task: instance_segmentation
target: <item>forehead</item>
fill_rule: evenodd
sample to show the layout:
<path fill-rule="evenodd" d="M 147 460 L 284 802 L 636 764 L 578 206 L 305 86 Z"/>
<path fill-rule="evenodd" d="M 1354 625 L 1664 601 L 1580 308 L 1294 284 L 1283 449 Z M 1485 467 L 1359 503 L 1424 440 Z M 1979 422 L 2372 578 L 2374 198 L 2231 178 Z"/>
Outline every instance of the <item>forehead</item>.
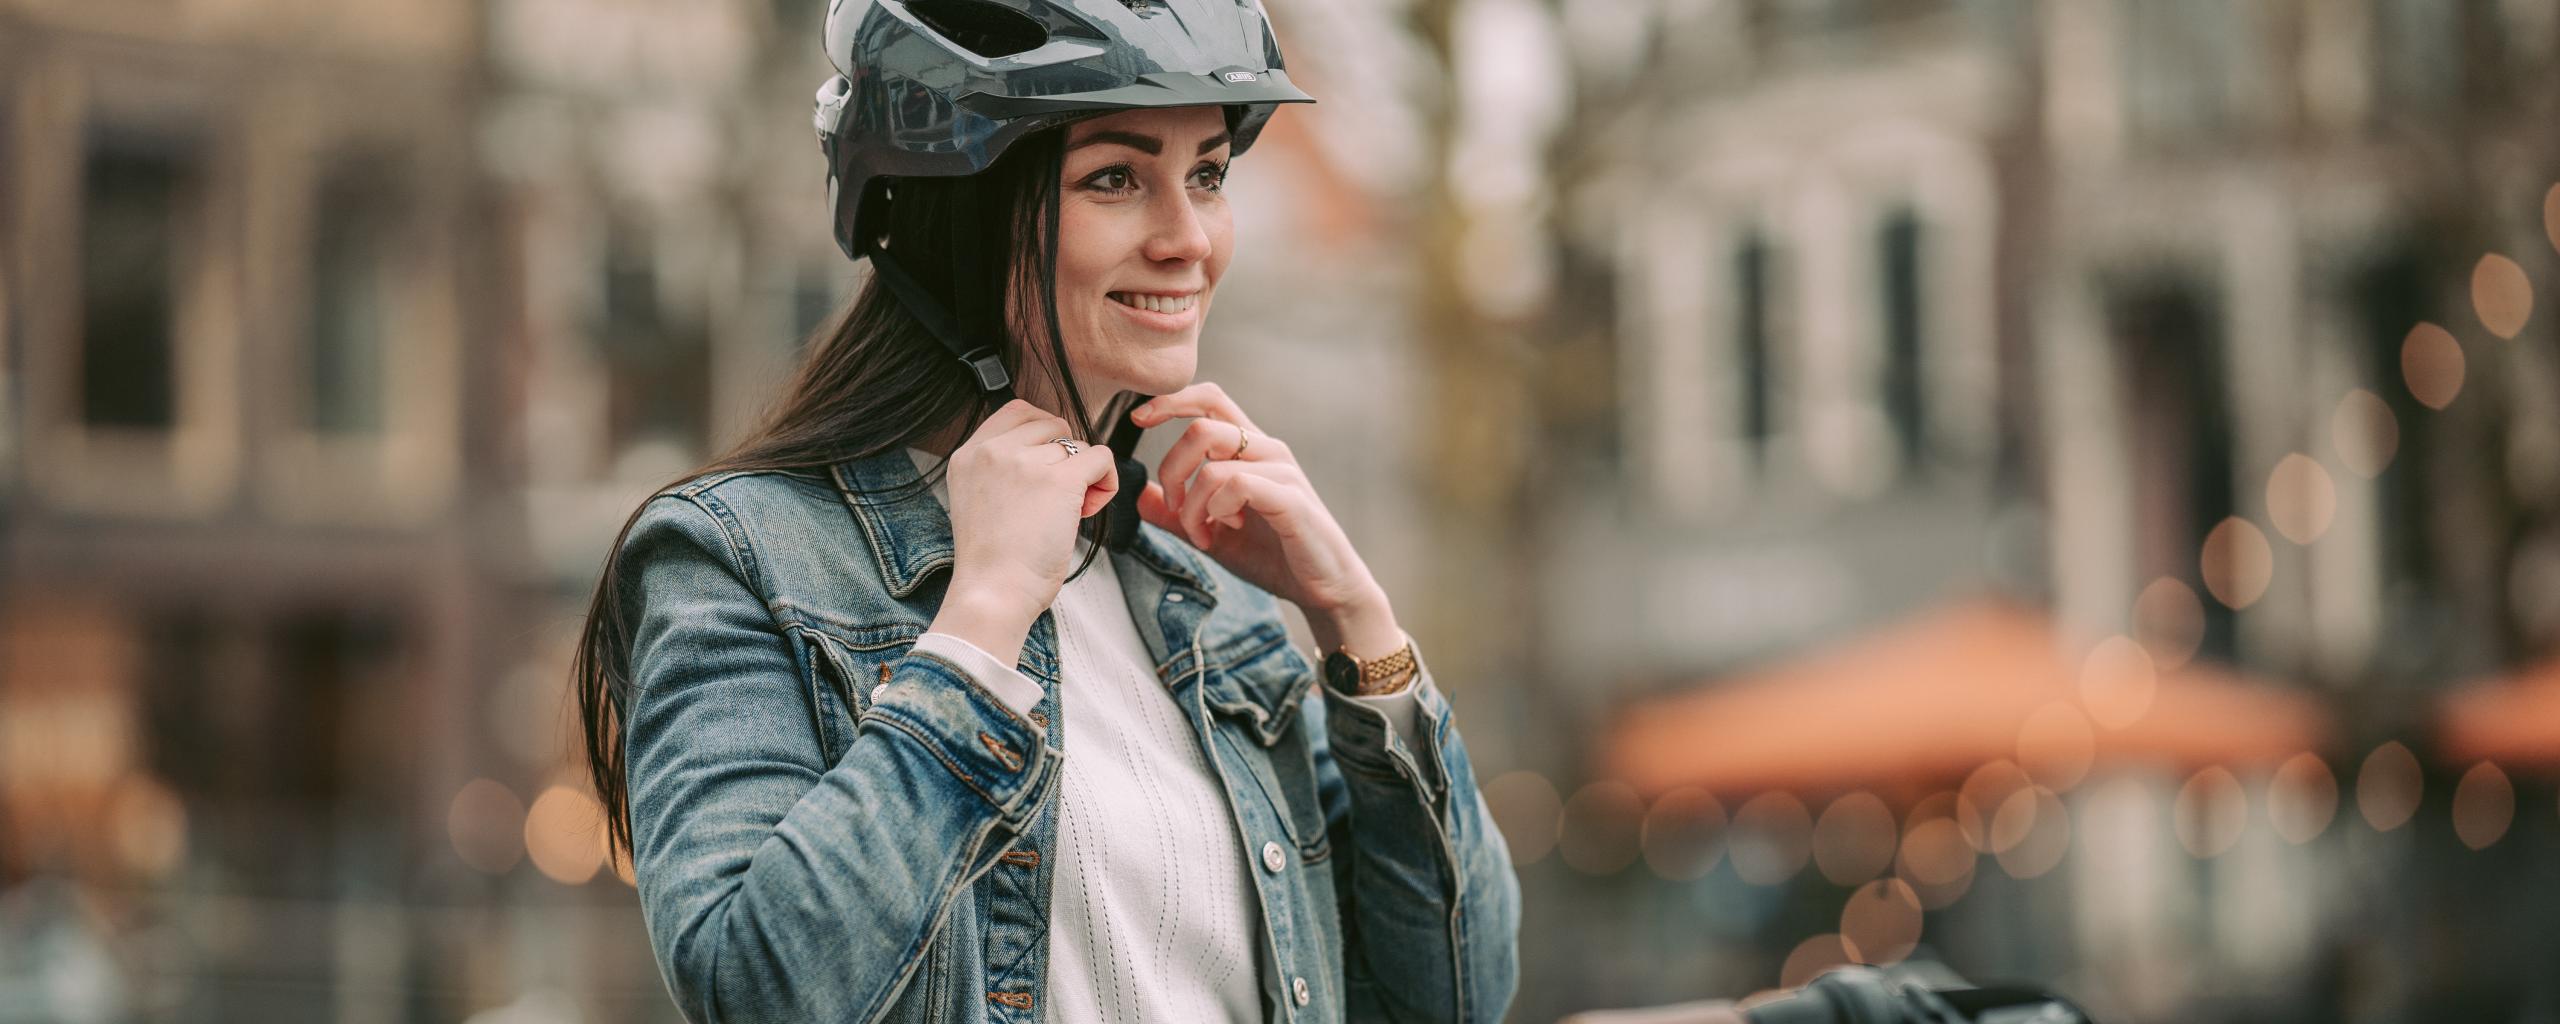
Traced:
<path fill-rule="evenodd" d="M 1223 108 L 1213 106 L 1169 107 L 1119 111 L 1077 122 L 1070 126 L 1067 141 L 1070 146 L 1100 132 L 1136 133 L 1166 140 L 1185 152 L 1198 142 L 1226 131 L 1226 121 Z"/>

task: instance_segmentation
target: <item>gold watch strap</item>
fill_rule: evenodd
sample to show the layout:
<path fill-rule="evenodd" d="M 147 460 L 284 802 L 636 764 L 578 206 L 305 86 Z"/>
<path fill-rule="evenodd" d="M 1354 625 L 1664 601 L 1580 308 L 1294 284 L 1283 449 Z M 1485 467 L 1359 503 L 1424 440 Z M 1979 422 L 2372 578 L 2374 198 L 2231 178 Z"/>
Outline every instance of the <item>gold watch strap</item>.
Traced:
<path fill-rule="evenodd" d="M 1363 660 L 1351 655 L 1360 666 L 1360 675 L 1355 696 L 1375 696 L 1398 692 L 1416 676 L 1418 665 L 1413 645 L 1409 637 L 1395 652 L 1373 660 Z"/>

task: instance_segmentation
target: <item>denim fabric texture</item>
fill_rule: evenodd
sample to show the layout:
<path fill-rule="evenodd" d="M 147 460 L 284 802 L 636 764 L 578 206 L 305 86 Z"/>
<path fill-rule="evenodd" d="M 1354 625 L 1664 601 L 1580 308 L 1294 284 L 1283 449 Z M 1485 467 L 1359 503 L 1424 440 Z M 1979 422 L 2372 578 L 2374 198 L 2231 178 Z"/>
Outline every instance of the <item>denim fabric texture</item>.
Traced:
<path fill-rule="evenodd" d="M 1062 756 L 1055 621 L 1044 611 L 1032 628 L 1017 665 L 1048 692 L 1022 716 L 948 662 L 909 650 L 934 619 L 954 557 L 948 514 L 922 488 L 892 501 L 917 475 L 908 456 L 896 450 L 815 473 L 726 473 L 697 478 L 652 497 L 626 537 L 618 599 L 634 628 L 626 755 L 637 886 L 659 968 L 676 1003 L 692 1022 L 1039 1022 Z M 1268 1021 L 1497 1021 L 1516 989 L 1520 890 L 1504 844 L 1483 801 L 1450 710 L 1424 664 L 1419 680 L 1422 750 L 1405 745 L 1377 710 L 1333 699 L 1285 631 L 1278 601 L 1165 531 L 1149 525 L 1118 565 L 1132 618 L 1224 789 L 1251 865 L 1264 927 L 1263 1006 Z"/>

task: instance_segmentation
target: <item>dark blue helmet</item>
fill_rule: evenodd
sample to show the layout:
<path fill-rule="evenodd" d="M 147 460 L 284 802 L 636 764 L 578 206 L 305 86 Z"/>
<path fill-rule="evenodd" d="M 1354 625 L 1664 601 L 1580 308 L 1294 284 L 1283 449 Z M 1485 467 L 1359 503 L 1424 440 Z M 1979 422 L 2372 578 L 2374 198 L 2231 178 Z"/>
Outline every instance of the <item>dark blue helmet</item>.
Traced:
<path fill-rule="evenodd" d="M 838 73 L 818 89 L 814 122 L 827 165 L 834 238 L 850 258 L 870 256 L 879 230 L 863 222 L 883 178 L 965 176 L 987 169 L 1018 137 L 1084 114 L 1124 108 L 1224 106 L 1235 155 L 1246 151 L 1278 103 L 1314 101 L 1289 81 L 1277 41 L 1257 0 L 833 0 L 824 30 L 827 53 Z"/>

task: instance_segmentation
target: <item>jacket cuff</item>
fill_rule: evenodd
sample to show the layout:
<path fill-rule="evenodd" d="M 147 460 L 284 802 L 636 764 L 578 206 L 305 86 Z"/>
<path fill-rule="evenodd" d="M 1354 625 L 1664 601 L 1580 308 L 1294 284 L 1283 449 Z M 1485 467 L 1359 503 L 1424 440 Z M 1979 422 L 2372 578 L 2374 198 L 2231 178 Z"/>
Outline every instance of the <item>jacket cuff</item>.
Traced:
<path fill-rule="evenodd" d="M 1040 684 L 976 645 L 954 634 L 928 631 L 916 641 L 911 650 L 940 657 L 951 663 L 977 683 L 991 692 L 1017 715 L 1027 715 L 1046 694 Z"/>
<path fill-rule="evenodd" d="M 931 751 L 959 781 L 988 801 L 1007 826 L 1018 832 L 1027 829 L 1057 774 L 1058 754 L 1048 746 L 1043 731 L 952 662 L 930 652 L 912 649 L 896 663 L 890 679 L 865 715 L 865 728 L 875 723 L 905 733 Z"/>
<path fill-rule="evenodd" d="M 1419 642 L 1415 643 L 1416 668 L 1413 680 L 1397 693 L 1364 698 L 1346 695 L 1327 684 L 1324 704 L 1333 754 L 1348 776 L 1390 780 L 1400 776 L 1410 779 L 1436 807 L 1448 792 L 1447 775 L 1440 757 L 1440 734 L 1449 715 L 1448 705 L 1439 692 Z M 1397 722 L 1398 713 L 1408 716 L 1406 722 Z"/>

